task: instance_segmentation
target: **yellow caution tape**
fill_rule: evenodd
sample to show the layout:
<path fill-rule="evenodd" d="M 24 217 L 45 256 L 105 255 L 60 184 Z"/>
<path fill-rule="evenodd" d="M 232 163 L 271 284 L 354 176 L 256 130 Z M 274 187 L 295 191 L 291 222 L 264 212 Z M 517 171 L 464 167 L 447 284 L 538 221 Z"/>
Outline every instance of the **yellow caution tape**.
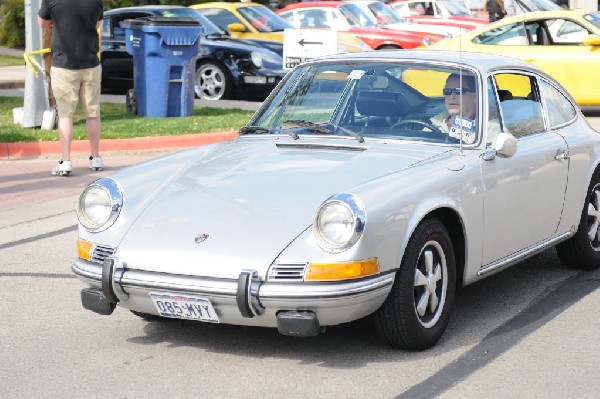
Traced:
<path fill-rule="evenodd" d="M 37 79 L 38 75 L 36 68 L 45 73 L 45 69 L 32 57 L 33 55 L 50 53 L 52 49 L 48 48 L 44 48 L 46 49 L 42 49 L 29 52 L 24 52 L 23 56 L 26 64 L 32 71 Z"/>

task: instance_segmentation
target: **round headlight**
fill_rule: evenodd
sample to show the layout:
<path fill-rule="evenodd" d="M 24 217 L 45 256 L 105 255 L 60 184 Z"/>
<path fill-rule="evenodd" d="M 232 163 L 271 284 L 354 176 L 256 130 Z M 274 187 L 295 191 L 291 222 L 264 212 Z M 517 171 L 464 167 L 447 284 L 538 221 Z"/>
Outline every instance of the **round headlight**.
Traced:
<path fill-rule="evenodd" d="M 119 215 L 122 204 L 122 195 L 119 185 L 113 180 L 108 178 L 104 178 L 96 181 L 88 186 L 80 196 L 77 211 L 79 221 L 83 225 L 86 230 L 93 232 L 101 231 L 106 229 L 112 225 Z"/>
<path fill-rule="evenodd" d="M 364 208 L 358 198 L 350 194 L 340 194 L 333 197 L 321 206 L 315 218 L 314 230 L 319 246 L 324 249 L 331 252 L 340 252 L 349 248 L 357 242 L 364 230 L 365 216 Z"/>
<path fill-rule="evenodd" d="M 252 63 L 253 63 L 255 67 L 259 69 L 262 68 L 263 64 L 263 61 L 261 53 L 254 51 L 252 51 L 251 54 Z"/>

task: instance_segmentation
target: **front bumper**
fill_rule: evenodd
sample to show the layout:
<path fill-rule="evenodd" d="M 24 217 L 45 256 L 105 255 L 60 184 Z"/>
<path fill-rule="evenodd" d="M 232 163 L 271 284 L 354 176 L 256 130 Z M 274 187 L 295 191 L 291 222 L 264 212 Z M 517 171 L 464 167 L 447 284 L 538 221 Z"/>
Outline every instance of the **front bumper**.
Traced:
<path fill-rule="evenodd" d="M 305 312 L 314 313 L 320 326 L 334 325 L 355 320 L 367 316 L 379 308 L 388 295 L 394 280 L 394 273 L 387 273 L 368 278 L 338 282 L 300 283 L 262 282 L 254 270 L 242 270 L 237 280 L 151 272 L 139 270 L 127 269 L 118 258 L 107 258 L 102 265 L 78 259 L 72 266 L 73 272 L 94 290 L 101 293 L 108 303 L 115 303 L 124 308 L 147 314 L 159 315 L 150 296 L 150 292 L 163 292 L 204 297 L 211 302 L 221 323 L 239 325 L 270 327 L 278 327 L 278 315 L 288 312 Z"/>

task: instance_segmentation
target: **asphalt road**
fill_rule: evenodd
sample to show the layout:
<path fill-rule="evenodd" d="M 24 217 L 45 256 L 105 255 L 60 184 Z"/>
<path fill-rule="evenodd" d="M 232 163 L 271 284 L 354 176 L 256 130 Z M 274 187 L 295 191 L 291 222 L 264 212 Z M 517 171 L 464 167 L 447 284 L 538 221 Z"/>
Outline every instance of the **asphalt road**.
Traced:
<path fill-rule="evenodd" d="M 252 397 L 293 398 L 467 398 L 597 398 L 600 391 L 600 271 L 584 272 L 564 268 L 552 249 L 460 291 L 454 316 L 445 335 L 435 348 L 422 352 L 409 352 L 390 349 L 378 339 L 368 320 L 330 328 L 321 336 L 303 339 L 280 336 L 275 330 L 175 321 L 148 323 L 120 308 L 112 316 L 101 316 L 82 309 L 78 293 L 83 286 L 70 272 L 77 238 L 75 208 L 77 195 L 87 182 L 122 167 L 152 158 L 162 153 L 137 153 L 112 155 L 109 169 L 102 172 L 81 171 L 71 178 L 52 178 L 47 174 L 54 160 L 0 161 L 0 370 L 0 398 L 108 397 L 113 398 L 248 398 Z"/>

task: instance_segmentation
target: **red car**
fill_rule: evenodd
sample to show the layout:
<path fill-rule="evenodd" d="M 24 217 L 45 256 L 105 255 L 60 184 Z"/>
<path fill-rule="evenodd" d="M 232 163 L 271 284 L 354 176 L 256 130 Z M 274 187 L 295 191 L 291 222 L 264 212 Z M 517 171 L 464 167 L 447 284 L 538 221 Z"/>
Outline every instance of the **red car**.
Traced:
<path fill-rule="evenodd" d="M 452 0 L 394 0 L 388 3 L 399 16 L 418 24 L 421 23 L 451 26 L 457 27 L 467 31 L 482 27 L 490 22 L 488 19 L 473 16 L 469 9 L 465 6 L 463 2 Z"/>
<path fill-rule="evenodd" d="M 445 38 L 445 35 L 422 32 L 415 32 L 401 31 L 378 26 L 377 22 L 372 15 L 368 15 L 365 11 L 355 4 L 336 1 L 320 1 L 316 2 L 303 2 L 291 4 L 276 12 L 296 28 L 315 28 L 332 29 L 359 38 L 370 47 L 375 50 L 384 49 L 409 49 L 434 43 Z"/>

